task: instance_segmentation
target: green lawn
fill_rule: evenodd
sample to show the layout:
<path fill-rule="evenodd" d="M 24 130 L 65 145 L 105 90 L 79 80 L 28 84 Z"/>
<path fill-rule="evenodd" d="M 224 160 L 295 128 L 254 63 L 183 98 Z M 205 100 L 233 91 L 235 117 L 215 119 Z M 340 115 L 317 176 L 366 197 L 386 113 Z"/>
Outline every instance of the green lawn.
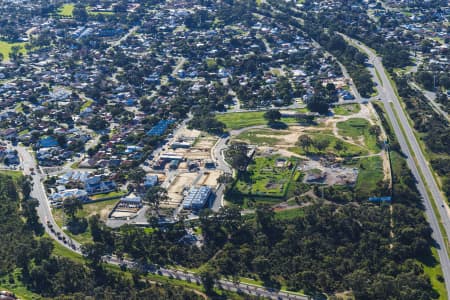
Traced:
<path fill-rule="evenodd" d="M 97 194 L 90 197 L 93 200 L 97 200 L 105 198 L 110 198 L 114 197 L 115 198 L 119 198 L 125 195 L 126 193 L 127 192 L 119 191 L 112 191 L 112 192 L 100 194 Z"/>
<path fill-rule="evenodd" d="M 10 54 L 12 53 L 12 49 L 15 45 L 16 46 L 20 47 L 19 52 L 24 54 L 26 53 L 25 44 L 27 43 L 11 43 L 3 41 L 0 41 L 0 53 L 3 57 L 3 60 L 8 61 L 9 61 L 10 57 Z"/>
<path fill-rule="evenodd" d="M 275 212 L 275 219 L 282 220 L 287 220 L 302 216 L 304 215 L 304 211 L 303 208 L 297 208 L 293 209 L 289 209 Z"/>
<path fill-rule="evenodd" d="M 253 126 L 263 125 L 267 125 L 267 121 L 264 117 L 264 111 L 260 111 L 258 112 L 247 112 L 231 113 L 221 114 L 216 116 L 217 120 L 221 121 L 226 125 L 227 129 L 233 130 L 240 129 Z M 289 124 L 294 124 L 298 121 L 294 118 L 282 118 L 281 122 Z"/>
<path fill-rule="evenodd" d="M 17 180 L 22 178 L 23 174 L 21 171 L 7 170 L 0 170 L 0 173 L 3 174 L 7 175 L 13 178 L 13 179 Z"/>
<path fill-rule="evenodd" d="M 443 277 L 443 273 L 439 261 L 437 250 L 435 247 L 431 247 L 432 255 L 428 257 L 419 259 L 418 262 L 423 266 L 425 274 L 427 274 L 430 278 L 431 283 L 433 287 L 433 289 L 439 293 L 439 300 L 444 300 L 448 299 L 446 291 L 445 283 L 437 278 Z"/>
<path fill-rule="evenodd" d="M 29 290 L 27 288 L 21 280 L 21 269 L 15 269 L 11 277 L 7 275 L 0 276 L 0 290 L 4 290 L 12 292 L 21 299 L 29 300 L 40 299 L 44 299 L 40 295 L 36 294 Z M 10 283 L 10 278 L 12 280 Z"/>
<path fill-rule="evenodd" d="M 92 100 L 86 100 L 88 101 L 84 102 L 80 109 L 80 111 L 82 111 L 87 108 L 91 106 L 92 105 L 94 101 Z"/>
<path fill-rule="evenodd" d="M 284 197 L 286 194 L 289 182 L 299 175 L 295 170 L 296 160 L 292 158 L 284 158 L 287 162 L 287 165 L 282 167 L 277 167 L 276 164 L 277 159 L 281 159 L 281 156 L 272 156 L 270 157 L 257 157 L 252 164 L 248 166 L 248 171 L 242 174 L 236 183 L 235 188 L 241 193 L 245 195 L 261 196 Z M 286 166 L 290 164 L 290 167 Z"/>
<path fill-rule="evenodd" d="M 266 135 L 274 135 L 274 132 L 262 132 L 258 130 L 251 130 L 244 132 L 234 138 L 245 141 L 251 144 L 263 145 L 267 145 L 272 146 L 281 141 L 277 138 L 272 136 L 263 136 Z"/>
<path fill-rule="evenodd" d="M 22 130 L 20 133 L 19 131 L 19 136 L 24 135 L 29 133 L 29 129 L 26 129 Z"/>
<path fill-rule="evenodd" d="M 377 68 L 375 68 L 376 75 L 381 85 L 382 86 L 383 86 L 383 82 Z"/>
<path fill-rule="evenodd" d="M 342 122 L 337 123 L 337 127 L 340 135 L 351 138 L 356 140 L 361 137 L 364 137 L 364 143 L 367 148 L 371 151 L 376 153 L 381 150 L 377 142 L 378 137 L 370 132 L 371 125 L 367 120 L 360 118 L 352 118 Z"/>
<path fill-rule="evenodd" d="M 264 145 L 268 145 L 272 146 L 280 142 L 280 139 L 275 136 L 291 134 L 288 130 L 284 130 L 262 129 L 250 129 L 236 136 L 235 139 L 242 140 L 247 142 L 251 144 Z"/>
<path fill-rule="evenodd" d="M 379 190 L 379 186 L 377 184 L 383 180 L 384 176 L 382 161 L 381 157 L 377 156 L 372 156 L 374 157 L 360 158 L 359 171 L 355 188 L 355 192 L 358 198 L 367 200 L 366 198 L 377 195 L 377 191 Z M 386 196 L 385 194 L 381 196 Z"/>
<path fill-rule="evenodd" d="M 58 11 L 58 15 L 65 17 L 73 17 L 73 12 L 75 5 L 76 4 L 70 3 L 66 4 L 64 4 Z"/>
<path fill-rule="evenodd" d="M 87 218 L 92 215 L 99 214 L 104 221 L 107 215 L 113 208 L 119 200 L 115 200 L 99 201 L 98 202 L 88 203 L 83 205 L 83 209 L 77 212 L 77 217 L 82 218 Z M 92 242 L 92 237 L 89 228 L 85 232 L 78 234 L 72 234 L 69 230 L 65 230 L 65 233 L 75 240 L 81 243 Z M 63 227 L 65 220 L 64 221 L 65 216 L 62 209 L 53 209 L 52 213 L 56 222 L 58 226 Z"/>
<path fill-rule="evenodd" d="M 84 260 L 82 256 L 63 246 L 56 241 L 51 238 L 46 232 L 43 236 L 44 237 L 52 239 L 54 247 L 52 254 L 61 257 L 65 257 L 79 263 L 84 263 Z"/>
<path fill-rule="evenodd" d="M 354 114 L 358 113 L 361 109 L 361 108 L 360 104 L 347 104 L 343 105 L 339 105 L 334 107 L 333 110 L 336 115 L 341 115 L 345 116 Z"/>
<path fill-rule="evenodd" d="M 328 140 L 330 143 L 327 148 L 321 152 L 312 146 L 306 151 L 301 147 L 297 146 L 289 148 L 289 151 L 300 155 L 323 154 L 328 153 L 332 153 L 340 157 L 346 157 L 361 156 L 369 154 L 367 150 L 361 146 L 355 145 L 344 141 L 338 138 L 331 134 L 314 133 L 314 134 L 310 136 L 313 141 Z M 342 149 L 336 150 L 335 146 L 338 141 L 342 141 Z"/>

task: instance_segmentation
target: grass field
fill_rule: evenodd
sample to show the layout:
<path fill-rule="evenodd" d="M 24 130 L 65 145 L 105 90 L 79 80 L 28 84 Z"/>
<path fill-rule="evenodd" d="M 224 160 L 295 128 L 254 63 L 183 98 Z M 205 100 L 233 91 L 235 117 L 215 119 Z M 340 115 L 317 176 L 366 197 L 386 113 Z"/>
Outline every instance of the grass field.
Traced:
<path fill-rule="evenodd" d="M 419 263 L 423 266 L 425 274 L 427 274 L 430 278 L 430 280 L 434 290 L 436 290 L 439 294 L 439 300 L 446 300 L 448 299 L 446 291 L 445 283 L 437 278 L 442 278 L 443 274 L 439 260 L 437 250 L 435 247 L 431 247 L 432 255 L 425 258 L 419 259 Z"/>
<path fill-rule="evenodd" d="M 355 188 L 355 192 L 359 199 L 363 199 L 367 198 L 376 194 L 376 193 L 379 188 L 377 184 L 383 180 L 384 176 L 384 172 L 381 157 L 377 156 L 371 156 L 373 157 L 361 158 L 360 161 L 359 168 L 359 172 Z"/>
<path fill-rule="evenodd" d="M 218 115 L 216 117 L 217 119 L 225 124 L 227 129 L 233 130 L 240 129 L 253 126 L 262 125 L 267 125 L 267 120 L 263 118 L 265 112 L 261 111 L 257 112 L 248 112 L 230 113 Z M 298 121 L 294 118 L 281 118 L 281 122 L 289 124 L 294 124 Z"/>
<path fill-rule="evenodd" d="M 235 188 L 241 193 L 245 195 L 261 196 L 284 197 L 287 191 L 289 183 L 297 174 L 293 169 L 296 164 L 296 160 L 291 158 L 282 158 L 287 160 L 286 166 L 280 167 L 276 167 L 276 161 L 282 157 L 277 156 L 273 156 L 271 157 L 259 157 L 255 158 L 254 163 L 248 167 L 248 171 L 241 175 L 239 179 L 236 183 Z M 292 166 L 288 168 L 287 163 Z"/>
<path fill-rule="evenodd" d="M 314 141 L 326 140 L 330 142 L 330 143 L 326 149 L 322 151 L 317 150 L 313 145 L 306 151 L 301 147 L 298 146 L 289 148 L 289 151 L 300 155 L 313 154 L 317 154 L 332 153 L 336 155 L 342 157 L 357 156 L 361 156 L 369 154 L 367 150 L 360 146 L 356 145 L 343 141 L 331 134 L 326 134 L 314 133 L 314 135 L 310 135 L 311 139 Z M 337 150 L 335 147 L 338 141 L 342 141 L 342 149 Z"/>
<path fill-rule="evenodd" d="M 0 174 L 8 175 L 9 176 L 16 180 L 21 179 L 23 175 L 24 174 L 20 171 L 8 170 L 0 170 Z"/>
<path fill-rule="evenodd" d="M 104 221 L 108 212 L 109 213 L 117 203 L 120 200 L 108 200 L 106 201 L 101 201 L 92 203 L 88 203 L 83 205 L 83 209 L 77 212 L 77 216 L 80 218 L 87 218 L 92 215 L 99 214 Z M 65 230 L 65 233 L 69 235 L 73 239 L 81 243 L 92 242 L 92 237 L 89 228 L 85 232 L 78 234 L 72 234 L 69 230 Z M 62 227 L 64 224 L 64 213 L 62 209 L 53 209 L 53 215 L 55 220 L 58 226 Z"/>
<path fill-rule="evenodd" d="M 364 137 L 364 143 L 367 148 L 371 151 L 376 153 L 381 150 L 377 142 L 377 136 L 370 132 L 371 125 L 367 120 L 360 118 L 351 118 L 346 121 L 337 123 L 337 127 L 340 135 L 351 138 L 355 140 L 361 137 Z"/>
<path fill-rule="evenodd" d="M 301 208 L 296 208 L 292 209 L 289 209 L 275 212 L 275 219 L 282 220 L 287 220 L 302 216 L 304 215 L 304 210 Z"/>
<path fill-rule="evenodd" d="M 125 195 L 126 193 L 122 191 L 112 191 L 112 192 L 100 194 L 97 194 L 89 197 L 93 200 L 97 200 L 105 198 L 119 198 Z"/>
<path fill-rule="evenodd" d="M 86 100 L 88 101 L 84 102 L 80 109 L 80 111 L 82 111 L 87 108 L 91 106 L 92 105 L 94 101 L 92 100 Z"/>
<path fill-rule="evenodd" d="M 6 290 L 14 293 L 18 297 L 23 300 L 27 300 L 44 299 L 40 295 L 36 294 L 29 290 L 27 288 L 21 280 L 21 269 L 16 269 L 10 276 L 6 275 L 0 277 L 0 290 Z M 11 278 L 11 283 L 10 281 Z"/>
<path fill-rule="evenodd" d="M 267 145 L 271 146 L 275 145 L 281 141 L 281 140 L 273 136 L 274 135 L 279 134 L 275 132 L 274 131 L 261 129 L 256 129 L 254 130 L 250 130 L 242 133 L 235 137 L 235 138 L 239 140 L 243 140 L 251 144 L 263 145 Z"/>
<path fill-rule="evenodd" d="M 341 115 L 346 116 L 351 115 L 357 113 L 361 110 L 361 108 L 360 104 L 348 104 L 344 105 L 339 105 L 333 108 L 333 112 L 337 115 Z"/>
<path fill-rule="evenodd" d="M 25 46 L 24 48 L 25 43 L 9 43 L 4 41 L 0 41 L 0 54 L 2 54 L 3 58 L 3 60 L 8 61 L 9 61 L 10 57 L 10 55 L 12 52 L 12 48 L 15 46 L 19 46 L 20 48 L 19 52 L 25 54 L 26 52 Z"/>
<path fill-rule="evenodd" d="M 73 17 L 73 12 L 75 5 L 76 4 L 70 3 L 66 4 L 64 4 L 58 11 L 58 15 L 65 17 Z"/>

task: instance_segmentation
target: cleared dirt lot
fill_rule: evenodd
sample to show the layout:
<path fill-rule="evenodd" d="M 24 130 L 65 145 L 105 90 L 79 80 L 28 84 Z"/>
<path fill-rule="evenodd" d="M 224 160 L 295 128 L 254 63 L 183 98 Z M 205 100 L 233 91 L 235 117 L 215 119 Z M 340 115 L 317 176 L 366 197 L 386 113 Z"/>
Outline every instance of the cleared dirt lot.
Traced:
<path fill-rule="evenodd" d="M 197 173 L 183 173 L 176 176 L 171 183 L 168 189 L 169 200 L 161 203 L 162 207 L 174 208 L 178 206 L 181 202 L 183 198 L 183 191 L 193 185 L 194 181 L 200 175 Z"/>
<path fill-rule="evenodd" d="M 211 187 L 215 187 L 217 185 L 217 181 L 218 177 L 222 174 L 222 171 L 214 170 L 210 171 L 205 171 L 201 178 L 199 180 L 197 184 L 200 185 L 206 185 Z"/>
<path fill-rule="evenodd" d="M 211 136 L 203 135 L 199 136 L 196 142 L 193 147 L 192 147 L 185 152 L 185 158 L 187 159 L 194 160 L 201 159 L 199 160 L 204 160 L 211 159 L 211 150 L 216 142 L 217 142 L 217 138 Z"/>

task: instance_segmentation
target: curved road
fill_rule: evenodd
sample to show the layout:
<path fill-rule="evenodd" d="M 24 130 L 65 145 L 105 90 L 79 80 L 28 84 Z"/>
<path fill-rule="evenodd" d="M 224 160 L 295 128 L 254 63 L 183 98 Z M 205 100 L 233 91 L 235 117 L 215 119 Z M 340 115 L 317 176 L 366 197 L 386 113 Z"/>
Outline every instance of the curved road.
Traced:
<path fill-rule="evenodd" d="M 39 205 L 37 209 L 38 215 L 46 230 L 50 237 L 65 247 L 81 255 L 81 245 L 77 242 L 73 240 L 62 231 L 56 223 L 52 215 L 51 209 L 48 201 L 43 183 L 44 176 L 40 174 L 36 162 L 32 153 L 26 148 L 22 146 L 14 147 L 18 152 L 23 170 L 24 174 L 31 176 L 32 182 L 32 187 L 31 196 L 39 201 Z M 236 292 L 240 292 L 251 295 L 265 297 L 264 298 L 285 300 L 289 299 L 302 300 L 307 300 L 311 298 L 295 293 L 275 290 L 268 288 L 245 283 L 236 283 L 221 278 L 216 284 L 225 290 Z M 146 271 L 154 272 L 161 275 L 172 278 L 176 278 L 187 281 L 194 282 L 201 282 L 200 277 L 193 273 L 172 269 L 161 268 L 150 268 Z M 119 265 L 125 264 L 129 267 L 139 267 L 134 262 L 127 260 L 118 260 L 116 257 L 111 256 L 104 257 L 104 261 L 110 264 Z M 53 232 L 47 225 L 47 224 L 52 224 Z M 65 237 L 66 242 L 63 241 L 62 237 Z M 56 234 L 59 233 L 60 237 Z"/>
<path fill-rule="evenodd" d="M 438 244 L 437 248 L 446 285 L 448 297 L 450 298 L 450 261 L 443 235 L 445 233 L 450 240 L 450 225 L 449 208 L 433 176 L 430 168 L 416 138 L 400 101 L 394 92 L 394 88 L 386 74 L 381 58 L 376 55 L 374 51 L 363 44 L 344 35 L 345 39 L 364 51 L 369 56 L 369 61 L 373 64 L 373 68 L 368 68 L 372 74 L 373 79 L 377 84 L 379 95 L 383 102 L 388 116 L 400 145 L 403 153 L 407 156 L 407 163 L 417 181 L 417 187 L 424 200 L 425 210 L 427 217 L 433 231 L 433 237 Z M 439 225 L 439 221 L 433 209 L 431 201 L 435 201 L 441 220 L 446 232 L 441 232 Z M 426 187 L 427 186 L 431 194 L 432 200 L 429 196 Z M 376 74 L 375 69 L 377 70 L 380 78 Z"/>

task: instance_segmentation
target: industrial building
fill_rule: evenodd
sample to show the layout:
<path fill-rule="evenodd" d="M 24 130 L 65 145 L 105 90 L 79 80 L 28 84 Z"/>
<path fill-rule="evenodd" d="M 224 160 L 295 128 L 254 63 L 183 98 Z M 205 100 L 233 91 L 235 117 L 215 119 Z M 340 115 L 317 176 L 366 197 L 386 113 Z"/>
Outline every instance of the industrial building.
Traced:
<path fill-rule="evenodd" d="M 174 120 L 160 120 L 154 127 L 150 129 L 147 133 L 148 136 L 159 136 L 163 135 L 166 131 L 169 125 L 173 124 L 174 122 Z"/>
<path fill-rule="evenodd" d="M 210 187 L 206 186 L 201 186 L 199 187 L 192 187 L 189 191 L 188 195 L 184 198 L 183 203 L 182 202 L 183 209 L 190 210 L 199 210 L 205 207 L 212 194 L 212 190 Z"/>
<path fill-rule="evenodd" d="M 157 185 L 159 180 L 157 175 L 146 175 L 144 183 L 144 187 L 146 188 L 150 188 Z"/>

